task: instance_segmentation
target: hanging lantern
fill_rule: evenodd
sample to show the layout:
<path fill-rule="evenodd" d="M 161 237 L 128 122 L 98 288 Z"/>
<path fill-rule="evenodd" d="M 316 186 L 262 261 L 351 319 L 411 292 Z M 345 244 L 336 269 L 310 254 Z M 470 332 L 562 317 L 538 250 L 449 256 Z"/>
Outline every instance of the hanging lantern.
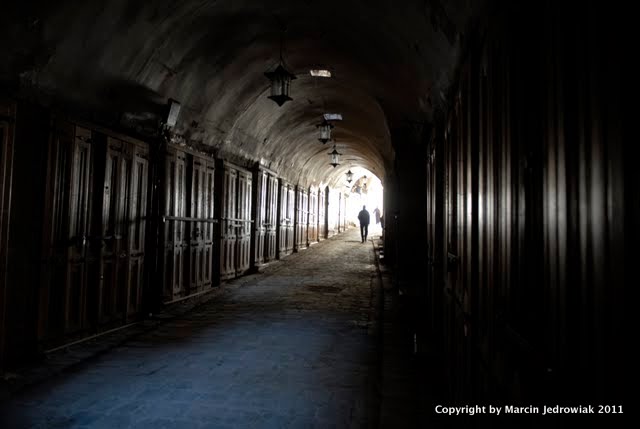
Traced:
<path fill-rule="evenodd" d="M 353 174 L 350 170 L 346 173 L 347 181 L 349 183 L 353 182 L 352 181 Z"/>
<path fill-rule="evenodd" d="M 263 73 L 271 82 L 271 95 L 268 97 L 278 104 L 278 106 L 282 106 L 286 102 L 292 100 L 292 99 L 289 95 L 291 81 L 296 78 L 294 74 L 290 73 L 284 66 L 285 63 L 283 58 L 284 34 L 286 31 L 286 27 L 283 27 L 280 42 L 280 52 L 279 63 L 275 70 Z"/>
<path fill-rule="evenodd" d="M 293 79 L 297 79 L 294 75 L 285 69 L 281 62 L 274 71 L 264 73 L 267 78 L 271 81 L 271 95 L 268 97 L 278 104 L 278 106 L 282 106 L 287 101 L 293 100 L 289 95 L 290 84 Z"/>
<path fill-rule="evenodd" d="M 336 146 L 334 144 L 333 151 L 330 153 L 329 154 L 331 158 L 331 162 L 330 165 L 331 165 L 335 168 L 338 164 L 339 166 L 339 157 L 342 155 L 336 150 Z"/>
<path fill-rule="evenodd" d="M 322 123 L 317 125 L 317 129 L 318 127 L 320 131 L 320 137 L 317 139 L 324 144 L 326 144 L 330 139 L 331 141 L 331 131 L 334 126 L 325 119 Z"/>

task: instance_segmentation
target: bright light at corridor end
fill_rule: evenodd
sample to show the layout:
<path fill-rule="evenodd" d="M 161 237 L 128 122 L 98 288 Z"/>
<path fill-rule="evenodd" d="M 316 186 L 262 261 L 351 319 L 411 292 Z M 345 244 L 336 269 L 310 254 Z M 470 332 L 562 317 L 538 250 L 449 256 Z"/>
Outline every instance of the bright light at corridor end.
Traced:
<path fill-rule="evenodd" d="M 381 217 L 383 214 L 383 187 L 381 181 L 374 175 L 367 171 L 366 176 L 368 177 L 366 190 L 359 192 L 352 191 L 347 200 L 347 221 L 353 225 L 358 225 L 357 215 L 364 205 L 371 216 L 371 222 L 372 226 L 376 225 L 376 217 L 373 211 L 377 208 Z M 355 180 L 357 178 L 356 182 L 360 181 L 363 176 L 353 176 Z"/>
<path fill-rule="evenodd" d="M 311 69 L 310 72 L 311 76 L 318 77 L 324 77 L 329 78 L 331 77 L 331 73 L 329 70 L 317 69 Z"/>

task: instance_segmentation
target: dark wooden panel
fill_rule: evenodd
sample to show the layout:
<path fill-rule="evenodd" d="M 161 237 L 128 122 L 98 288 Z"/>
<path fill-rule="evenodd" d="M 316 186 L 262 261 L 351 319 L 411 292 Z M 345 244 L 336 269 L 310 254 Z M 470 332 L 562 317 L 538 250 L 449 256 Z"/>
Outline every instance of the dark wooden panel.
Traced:
<path fill-rule="evenodd" d="M 236 219 L 237 218 L 238 186 L 238 171 L 226 164 L 223 164 L 220 173 L 222 176 L 222 186 L 220 198 L 221 211 L 220 226 L 221 230 L 220 239 L 221 250 L 220 251 L 220 279 L 227 279 L 235 277 L 236 273 L 236 263 L 237 235 L 238 231 Z"/>
<path fill-rule="evenodd" d="M 278 213 L 278 258 L 281 258 L 292 253 L 293 249 L 293 229 L 294 195 L 292 186 L 284 181 L 280 180 L 279 186 Z"/>
<path fill-rule="evenodd" d="M 251 265 L 251 232 L 252 226 L 251 211 L 252 176 L 250 172 L 242 169 L 238 169 L 237 216 L 235 227 L 237 232 L 236 251 L 236 276 L 240 276 L 248 271 Z"/>
<path fill-rule="evenodd" d="M 276 259 L 277 239 L 276 235 L 278 230 L 278 178 L 274 175 L 270 174 L 268 177 L 267 190 L 267 200 L 265 218 L 266 222 L 265 229 L 265 250 L 264 254 L 265 262 Z"/>
<path fill-rule="evenodd" d="M 89 264 L 96 259 L 91 253 L 88 239 L 90 235 L 93 173 L 93 144 L 91 131 L 60 119 L 56 124 L 50 150 L 50 174 L 48 179 L 53 189 L 48 196 L 53 201 L 48 205 L 54 209 L 50 217 L 51 227 L 46 253 L 50 258 L 52 268 L 47 283 L 47 313 L 40 313 L 47 316 L 45 339 L 55 341 L 64 337 L 77 334 L 88 328 L 88 298 Z"/>
<path fill-rule="evenodd" d="M 227 279 L 242 275 L 251 267 L 251 236 L 252 224 L 251 220 L 252 210 L 251 200 L 252 196 L 252 176 L 251 172 L 228 162 L 222 161 L 219 168 L 220 182 L 222 189 L 219 195 L 221 208 L 220 217 L 220 279 Z"/>
<path fill-rule="evenodd" d="M 535 27 L 514 25 L 524 21 L 516 9 L 496 18 L 485 44 L 471 45 L 458 74 L 451 111 L 433 133 L 428 169 L 430 260 L 432 264 L 430 292 L 432 310 L 431 329 L 440 337 L 447 364 L 446 376 L 454 399 L 467 399 L 505 396 L 523 398 L 621 398 L 621 375 L 625 370 L 618 357 L 624 353 L 623 302 L 625 251 L 625 213 L 631 203 L 623 185 L 626 167 L 620 122 L 621 104 L 619 96 L 619 57 L 610 51 L 616 44 L 593 29 L 603 17 L 589 7 L 580 9 L 550 4 L 536 11 Z M 441 295 L 443 277 L 446 294 Z"/>
<path fill-rule="evenodd" d="M 149 174 L 149 163 L 148 148 L 146 144 L 127 142 L 114 137 L 106 137 L 106 148 L 97 153 L 104 153 L 104 178 L 101 190 L 103 195 L 100 213 L 99 233 L 91 235 L 92 248 L 101 249 L 95 253 L 100 254 L 98 305 L 99 319 L 100 323 L 119 323 L 137 318 L 142 310 L 142 297 L 144 281 L 144 262 L 146 250 L 146 218 L 148 198 Z"/>
<path fill-rule="evenodd" d="M 288 253 L 292 252 L 294 248 L 294 244 L 295 234 L 294 230 L 295 220 L 295 187 L 292 185 L 288 185 L 287 190 L 287 213 L 286 218 L 287 220 L 286 247 L 285 251 Z"/>
<path fill-rule="evenodd" d="M 186 276 L 189 280 L 189 293 L 196 293 L 204 289 L 205 275 L 204 271 L 205 267 L 205 233 L 203 223 L 194 221 L 187 224 L 189 239 L 189 259 L 188 272 Z M 207 173 L 207 160 L 200 157 L 192 155 L 188 157 L 191 180 L 188 183 L 191 189 L 187 191 L 190 196 L 189 210 L 187 216 L 193 218 L 200 219 L 204 218 L 205 206 L 207 199 L 206 177 Z"/>
<path fill-rule="evenodd" d="M 145 278 L 146 239 L 148 204 L 149 182 L 149 154 L 147 145 L 138 144 L 130 146 L 132 158 L 131 169 L 129 210 L 126 214 L 126 221 L 125 228 L 128 228 L 125 259 L 127 274 L 127 308 L 126 317 L 127 321 L 139 318 L 144 309 L 143 305 Z"/>
<path fill-rule="evenodd" d="M 163 264 L 164 280 L 164 300 L 169 301 L 187 294 L 187 285 L 185 279 L 186 258 L 188 245 L 186 231 L 186 222 L 181 220 L 172 220 L 164 222 L 164 238 L 163 242 L 164 252 Z M 186 217 L 187 193 L 187 170 L 186 160 L 187 156 L 185 152 L 169 147 L 166 152 L 165 159 L 165 176 L 164 191 L 165 201 L 164 216 L 181 218 Z"/>
<path fill-rule="evenodd" d="M 307 246 L 318 241 L 318 190 L 313 188 L 309 188 L 308 215 L 308 231 Z"/>
<path fill-rule="evenodd" d="M 128 239 L 129 235 L 127 220 L 130 199 L 131 159 L 124 142 L 109 137 L 106 141 L 103 194 L 100 234 L 98 236 L 100 247 L 100 279 L 98 297 L 99 322 L 103 324 L 123 319 L 127 296 L 126 289 L 128 285 L 127 278 Z"/>
<path fill-rule="evenodd" d="M 328 238 L 338 233 L 339 220 L 339 216 L 340 202 L 341 202 L 339 193 L 336 191 L 327 187 L 325 193 L 326 202 L 325 209 L 326 222 L 327 228 L 326 237 Z"/>
<path fill-rule="evenodd" d="M 267 203 L 269 180 L 269 175 L 267 171 L 258 167 L 254 175 L 253 199 L 252 203 L 254 214 L 255 223 L 254 227 L 253 260 L 254 265 L 260 265 L 265 262 L 266 238 L 266 230 L 268 226 L 267 217 Z"/>
<path fill-rule="evenodd" d="M 165 162 L 163 178 L 164 182 L 162 199 L 164 203 L 162 226 L 164 233 L 162 243 L 164 255 L 162 260 L 163 280 L 163 300 L 167 302 L 204 291 L 215 283 L 215 259 L 217 244 L 215 236 L 214 212 L 215 164 L 213 159 L 203 155 L 192 153 L 170 145 L 165 151 Z"/>
<path fill-rule="evenodd" d="M 218 247 L 217 238 L 215 235 L 215 224 L 211 222 L 200 223 L 200 230 L 203 237 L 204 244 L 203 257 L 204 261 L 198 265 L 203 272 L 203 280 L 202 287 L 206 289 L 217 283 L 217 279 L 214 278 L 215 274 L 214 269 L 214 257 L 216 257 L 216 250 Z M 204 186 L 202 190 L 202 195 L 203 207 L 202 216 L 207 219 L 214 219 L 215 213 L 215 165 L 213 159 L 206 159 L 206 168 L 204 176 Z"/>
<path fill-rule="evenodd" d="M 319 189 L 318 192 L 318 240 L 321 241 L 327 238 L 327 216 L 326 218 L 328 200 L 327 199 L 327 192 L 325 192 L 325 189 Z"/>
<path fill-rule="evenodd" d="M 40 339 L 44 347 L 60 343 L 136 319 L 141 315 L 143 299 L 146 220 L 149 181 L 148 146 L 143 142 L 120 139 L 59 118 L 56 123 L 50 140 L 43 251 L 44 268 L 43 285 L 40 296 Z"/>
<path fill-rule="evenodd" d="M 432 139 L 428 153 L 427 177 L 428 215 L 427 219 L 428 229 L 428 260 L 430 268 L 430 275 L 428 285 L 430 289 L 427 295 L 430 299 L 431 335 L 438 344 L 442 344 L 444 332 L 444 304 L 446 280 L 446 271 L 447 251 L 445 233 L 446 196 L 445 191 L 445 125 L 439 122 L 434 129 Z M 385 239 L 387 226 L 386 222 L 382 225 L 385 229 Z"/>
<path fill-rule="evenodd" d="M 308 239 L 307 235 L 308 225 L 308 197 L 307 190 L 296 185 L 295 190 L 295 216 L 294 237 L 295 235 L 294 249 L 297 250 L 306 248 Z"/>
<path fill-rule="evenodd" d="M 302 217 L 300 221 L 302 227 L 301 229 L 301 233 L 299 237 L 299 244 L 300 248 L 308 246 L 308 233 L 309 211 L 309 198 L 308 189 L 302 189 L 302 196 L 301 207 Z"/>
<path fill-rule="evenodd" d="M 76 244 L 69 242 L 70 199 L 69 194 L 71 186 L 70 182 L 72 153 L 74 152 L 75 126 L 65 121 L 57 120 L 54 125 L 48 148 L 48 161 L 45 200 L 45 206 L 43 248 L 44 269 L 40 297 L 40 303 L 39 340 L 45 344 L 54 343 L 64 337 L 64 324 L 63 320 L 65 287 L 68 275 L 66 262 L 69 247 Z"/>
<path fill-rule="evenodd" d="M 5 360 L 5 347 L 6 337 L 8 333 L 6 330 L 6 306 L 8 301 L 8 297 L 6 281 L 7 271 L 8 243 L 9 235 L 8 230 L 11 210 L 11 191 L 13 156 L 14 126 L 15 122 L 15 105 L 11 102 L 0 100 L 0 370 L 2 370 Z"/>

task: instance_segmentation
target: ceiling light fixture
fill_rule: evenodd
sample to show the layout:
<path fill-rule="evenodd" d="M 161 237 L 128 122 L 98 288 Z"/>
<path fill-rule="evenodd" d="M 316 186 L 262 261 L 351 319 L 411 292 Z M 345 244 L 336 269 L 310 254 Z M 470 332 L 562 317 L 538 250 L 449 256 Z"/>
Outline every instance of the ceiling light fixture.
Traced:
<path fill-rule="evenodd" d="M 353 174 L 350 169 L 349 169 L 347 173 L 346 174 L 347 182 L 350 183 L 352 182 Z"/>
<path fill-rule="evenodd" d="M 331 164 L 334 168 L 339 165 L 340 165 L 339 162 L 341 154 L 337 151 L 335 144 L 334 143 L 333 150 L 333 151 L 329 153 L 331 160 L 330 166 Z"/>
<path fill-rule="evenodd" d="M 326 121 L 333 121 L 337 120 L 340 121 L 343 119 L 341 114 L 337 113 L 327 113 L 323 114 L 323 116 Z"/>
<path fill-rule="evenodd" d="M 289 95 L 291 81 L 297 77 L 288 71 L 285 66 L 283 55 L 284 33 L 287 30 L 283 28 L 281 38 L 279 63 L 275 70 L 263 73 L 271 82 L 271 95 L 267 96 L 279 105 L 277 106 L 281 106 L 286 102 L 292 100 L 292 99 Z"/>
<path fill-rule="evenodd" d="M 310 75 L 316 77 L 321 77 L 330 78 L 332 75 L 330 71 L 329 70 L 319 69 L 314 69 L 310 70 Z"/>
<path fill-rule="evenodd" d="M 326 144 L 330 139 L 331 141 L 331 131 L 334 126 L 325 119 L 324 118 L 323 122 L 315 126 L 320 129 L 320 137 L 317 139 L 324 144 Z"/>

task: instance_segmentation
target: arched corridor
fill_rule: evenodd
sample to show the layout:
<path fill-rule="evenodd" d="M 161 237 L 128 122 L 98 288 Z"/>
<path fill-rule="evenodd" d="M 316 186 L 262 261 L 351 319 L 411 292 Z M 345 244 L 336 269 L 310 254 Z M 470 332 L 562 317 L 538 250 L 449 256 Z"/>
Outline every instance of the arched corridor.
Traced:
<path fill-rule="evenodd" d="M 298 422 L 292 413 L 274 413 L 273 426 L 325 425 L 327 414 L 335 412 L 337 427 L 397 427 L 417 422 L 452 427 L 481 427 L 483 422 L 464 410 L 462 419 L 442 414 L 436 406 L 601 405 L 624 408 L 628 375 L 628 285 L 637 283 L 634 258 L 640 214 L 637 167 L 623 104 L 623 63 L 628 55 L 624 8 L 600 1 L 523 3 L 504 0 L 323 0 L 194 0 L 50 2 L 37 0 L 5 4 L 0 11 L 0 286 L 0 398 L 10 400 L 32 372 L 60 350 L 140 333 L 161 323 L 143 342 L 170 331 L 172 352 L 189 360 L 200 334 L 210 333 L 228 353 L 249 356 L 270 333 L 294 331 L 281 340 L 293 348 L 311 319 L 287 317 L 292 314 L 343 314 L 334 320 L 315 319 L 307 354 L 350 333 L 361 336 L 321 357 L 316 367 L 336 372 L 321 382 L 359 377 L 337 409 L 330 409 L 333 387 L 310 409 L 302 408 L 306 393 L 281 392 L 300 406 Z M 228 381 L 266 409 L 290 406 L 264 392 L 253 392 L 250 377 L 260 375 L 276 353 L 254 368 L 232 359 L 224 361 L 241 366 Z M 358 243 L 358 214 L 366 205 L 375 245 Z M 207 301 L 186 318 L 162 322 L 160 315 L 175 314 Z M 182 378 L 186 387 L 203 377 L 195 370 Z M 371 364 L 369 345 L 382 357 Z M 363 352 L 358 364 L 344 358 Z M 146 356 L 132 366 L 147 369 Z M 224 326 L 224 313 L 238 322 Z M 317 361 L 308 354 L 297 365 Z M 364 332 L 375 325 L 379 336 Z M 95 360 L 82 367 L 90 373 Z"/>

